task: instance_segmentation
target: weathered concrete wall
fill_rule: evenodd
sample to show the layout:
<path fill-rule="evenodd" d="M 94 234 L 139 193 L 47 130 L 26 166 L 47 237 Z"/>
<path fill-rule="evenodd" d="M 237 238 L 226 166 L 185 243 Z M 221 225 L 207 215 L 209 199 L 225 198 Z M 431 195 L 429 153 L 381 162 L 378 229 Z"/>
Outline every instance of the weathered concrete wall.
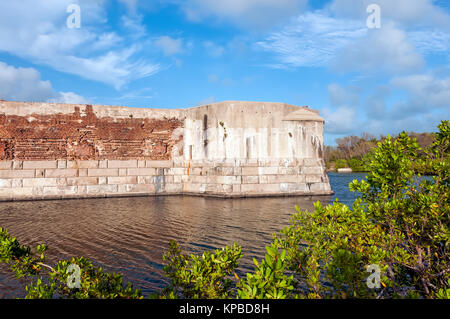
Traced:
<path fill-rule="evenodd" d="M 0 200 L 118 196 L 168 194 L 194 194 L 218 196 L 307 195 L 332 194 L 322 158 L 323 148 L 323 121 L 314 110 L 280 103 L 238 102 L 224 102 L 187 109 L 174 110 L 129 108 L 125 107 L 13 102 L 0 101 Z"/>

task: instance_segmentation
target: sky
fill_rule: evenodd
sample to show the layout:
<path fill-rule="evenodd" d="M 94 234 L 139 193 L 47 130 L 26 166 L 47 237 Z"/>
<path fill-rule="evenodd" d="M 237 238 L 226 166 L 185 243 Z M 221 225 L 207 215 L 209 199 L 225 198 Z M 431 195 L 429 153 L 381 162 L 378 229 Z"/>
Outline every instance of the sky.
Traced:
<path fill-rule="evenodd" d="M 435 131 L 439 122 L 450 118 L 450 1 L 416 0 L 149 0 L 0 0 L 0 100 L 93 104 L 161 108 L 184 108 L 227 100 L 282 102 L 316 109 L 325 120 L 325 145 L 334 145 L 336 138 L 367 132 L 377 136 L 398 133 L 404 130 L 418 132 Z"/>

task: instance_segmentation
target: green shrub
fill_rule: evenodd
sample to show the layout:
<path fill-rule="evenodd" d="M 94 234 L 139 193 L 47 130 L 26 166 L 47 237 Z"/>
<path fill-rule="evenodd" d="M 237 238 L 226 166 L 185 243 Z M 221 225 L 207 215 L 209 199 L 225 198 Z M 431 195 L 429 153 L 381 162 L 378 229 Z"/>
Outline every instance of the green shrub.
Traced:
<path fill-rule="evenodd" d="M 404 132 L 394 139 L 389 136 L 382 141 L 364 161 L 364 166 L 370 170 L 365 181 L 354 180 L 349 184 L 350 190 L 361 193 L 350 208 L 337 201 L 324 207 L 320 202 L 315 203 L 313 212 L 303 211 L 296 207 L 296 213 L 291 217 L 292 224 L 275 234 L 272 244 L 266 247 L 267 254 L 260 262 L 254 260 L 255 270 L 239 279 L 235 271 L 242 256 L 241 247 L 236 244 L 197 256 L 184 254 L 175 242 L 171 242 L 168 253 L 164 256 L 166 276 L 171 280 L 169 286 L 159 293 L 149 296 L 153 298 L 405 298 L 450 298 L 449 226 L 450 222 L 450 162 L 449 158 L 450 138 L 450 121 L 442 121 L 433 144 L 428 149 L 421 149 L 416 140 L 411 138 Z M 68 298 L 142 298 L 140 291 L 132 288 L 131 284 L 124 286 L 120 275 L 105 273 L 83 257 L 59 262 L 53 268 L 45 263 L 46 245 L 37 246 L 33 254 L 30 247 L 22 246 L 4 230 L 0 228 L 0 262 L 8 263 L 18 277 L 42 275 L 46 269 L 47 278 L 39 277 L 36 283 L 27 286 L 27 298 L 53 298 L 57 296 Z M 69 262 L 77 264 L 81 270 L 81 288 L 67 288 Z M 377 266 L 380 271 L 380 287 L 374 287 L 367 282 L 373 275 L 368 272 L 368 266 Z M 422 174 L 432 170 L 435 174 L 431 180 L 421 178 Z M 418 160 L 419 151 L 424 156 Z"/>

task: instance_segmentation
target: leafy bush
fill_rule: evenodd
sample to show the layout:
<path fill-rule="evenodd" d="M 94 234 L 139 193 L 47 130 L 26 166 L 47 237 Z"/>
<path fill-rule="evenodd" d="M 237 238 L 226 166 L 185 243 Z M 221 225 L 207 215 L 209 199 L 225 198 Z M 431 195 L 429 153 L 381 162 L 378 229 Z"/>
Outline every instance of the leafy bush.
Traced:
<path fill-rule="evenodd" d="M 47 245 L 38 245 L 33 253 L 31 247 L 20 245 L 16 238 L 12 238 L 5 228 L 0 228 L 0 262 L 9 264 L 12 270 L 18 278 L 28 277 L 33 278 L 39 276 L 35 282 L 31 282 L 26 288 L 27 294 L 25 298 L 33 299 L 64 298 L 82 299 L 93 298 L 142 298 L 140 290 L 133 289 L 132 284 L 123 285 L 122 276 L 118 274 L 104 272 L 100 267 L 96 267 L 88 260 L 82 257 L 78 258 L 74 258 L 68 261 L 58 261 L 55 268 L 45 264 L 45 252 L 47 249 Z M 69 276 L 73 276 L 73 272 L 68 271 L 69 264 L 78 265 L 80 272 L 80 288 L 69 288 L 68 283 Z"/>
<path fill-rule="evenodd" d="M 341 168 L 345 168 L 349 167 L 347 161 L 344 159 L 340 159 L 336 160 L 335 164 L 335 168 L 336 170 Z"/>
<path fill-rule="evenodd" d="M 370 169 L 366 180 L 350 182 L 350 190 L 361 193 L 351 208 L 337 201 L 324 207 L 320 202 L 315 203 L 313 212 L 301 211 L 297 206 L 290 225 L 274 235 L 274 239 L 261 262 L 254 260 L 254 271 L 239 279 L 235 271 L 242 254 L 241 247 L 236 244 L 197 256 L 183 254 L 176 242 L 171 242 L 168 253 L 163 257 L 166 264 L 164 270 L 170 281 L 170 285 L 159 293 L 149 296 L 153 298 L 403 298 L 450 298 L 449 238 L 450 206 L 449 176 L 450 168 L 450 121 L 442 121 L 433 144 L 427 149 L 421 149 L 416 141 L 403 132 L 396 138 L 387 137 L 372 151 L 365 165 Z M 35 284 L 27 286 L 27 298 L 141 298 L 141 292 L 132 288 L 131 284 L 124 286 L 120 275 L 105 273 L 83 257 L 59 262 L 53 268 L 45 263 L 46 245 L 37 246 L 33 254 L 30 247 L 22 246 L 4 230 L 0 228 L 0 262 L 7 262 L 18 277 L 41 275 L 45 267 L 48 276 L 44 280 L 41 276 Z M 81 270 L 81 288 L 67 288 L 69 262 L 77 264 Z M 376 265 L 380 271 L 380 287 L 375 288 L 368 284 L 370 266 Z M 424 179 L 421 174 L 431 170 L 436 173 L 432 179 Z"/>

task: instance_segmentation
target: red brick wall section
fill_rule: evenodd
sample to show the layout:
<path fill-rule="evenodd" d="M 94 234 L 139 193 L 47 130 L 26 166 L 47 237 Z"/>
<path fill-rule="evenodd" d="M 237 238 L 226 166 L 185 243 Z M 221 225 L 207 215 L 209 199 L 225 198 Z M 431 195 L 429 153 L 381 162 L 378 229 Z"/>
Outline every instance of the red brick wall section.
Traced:
<path fill-rule="evenodd" d="M 85 116 L 81 116 L 79 107 L 74 107 L 73 114 L 56 114 L 46 115 L 32 114 L 28 116 L 6 115 L 0 112 L 0 160 L 41 160 L 64 159 L 70 160 L 121 159 L 138 159 L 161 160 L 171 159 L 171 149 L 178 141 L 171 138 L 173 130 L 183 126 L 183 122 L 175 118 L 154 119 L 148 118 L 118 118 L 106 117 L 98 118 L 93 111 L 92 106 L 86 105 Z"/>

